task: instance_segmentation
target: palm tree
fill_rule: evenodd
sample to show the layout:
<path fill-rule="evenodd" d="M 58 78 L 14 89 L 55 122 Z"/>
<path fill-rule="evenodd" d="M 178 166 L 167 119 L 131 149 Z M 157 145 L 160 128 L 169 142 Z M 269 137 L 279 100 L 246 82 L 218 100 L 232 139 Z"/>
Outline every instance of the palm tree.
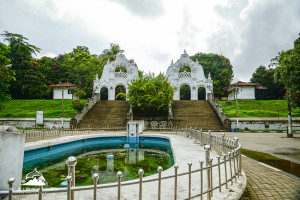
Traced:
<path fill-rule="evenodd" d="M 114 43 L 110 43 L 110 48 L 108 49 L 103 50 L 102 54 L 99 56 L 105 63 L 109 60 L 110 63 L 112 61 L 115 60 L 117 55 L 124 52 L 124 50 L 120 49 L 120 46 L 118 44 Z"/>

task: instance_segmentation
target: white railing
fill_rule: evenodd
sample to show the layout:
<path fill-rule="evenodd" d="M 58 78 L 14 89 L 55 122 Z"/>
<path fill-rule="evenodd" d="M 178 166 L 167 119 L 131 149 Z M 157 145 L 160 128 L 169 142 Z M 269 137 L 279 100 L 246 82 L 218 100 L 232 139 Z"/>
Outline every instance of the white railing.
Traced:
<path fill-rule="evenodd" d="M 185 72 L 181 72 L 178 74 L 178 78 L 191 78 L 191 72 L 183 71 Z"/>
<path fill-rule="evenodd" d="M 143 189 L 143 184 L 150 182 L 157 182 L 157 195 L 159 200 L 161 197 L 161 180 L 172 179 L 174 180 L 174 199 L 177 199 L 178 191 L 178 177 L 182 177 L 184 176 L 188 177 L 188 183 L 185 188 L 188 192 L 186 199 L 192 199 L 198 197 L 202 199 L 205 194 L 209 200 L 213 196 L 215 191 L 222 192 L 222 187 L 228 189 L 228 185 L 233 183 L 233 181 L 237 182 L 237 178 L 241 176 L 242 169 L 241 156 L 241 145 L 238 141 L 238 138 L 231 139 L 225 138 L 225 133 L 220 136 L 211 135 L 210 131 L 205 133 L 205 131 L 188 128 L 184 129 L 177 129 L 175 134 L 182 134 L 188 137 L 204 147 L 205 151 L 205 162 L 200 160 L 200 168 L 193 170 L 191 169 L 192 163 L 188 163 L 188 170 L 182 173 L 178 173 L 178 165 L 174 164 L 174 174 L 172 175 L 162 176 L 162 168 L 158 167 L 158 173 L 157 178 L 154 178 L 143 180 L 144 169 L 138 170 L 139 179 L 131 181 L 122 182 L 122 171 L 117 172 L 118 183 L 103 184 L 99 185 L 98 182 L 99 176 L 96 172 L 92 177 L 95 185 L 75 187 L 75 176 L 76 158 L 72 156 L 67 159 L 68 171 L 68 175 L 66 178 L 68 184 L 66 188 L 59 188 L 43 189 L 42 186 L 38 189 L 32 190 L 13 190 L 13 185 L 14 179 L 12 178 L 8 180 L 9 187 L 9 191 L 0 191 L 0 195 L 9 195 L 9 200 L 14 195 L 39 194 L 39 199 L 42 199 L 42 193 L 55 193 L 62 192 L 67 193 L 67 200 L 74 199 L 74 194 L 76 191 L 93 190 L 94 200 L 97 200 L 97 191 L 107 188 L 115 188 L 118 195 L 117 199 L 120 200 L 121 188 L 130 185 L 136 185 L 139 187 L 138 194 L 140 200 L 142 199 Z M 192 187 L 191 182 L 192 176 L 199 176 L 200 173 L 200 186 L 199 193 L 192 195 L 191 191 Z M 210 151 L 211 149 L 217 152 L 217 163 L 213 165 L 210 155 Z M 206 173 L 206 182 L 208 187 L 204 188 L 204 173 Z M 213 177 L 218 176 L 218 181 L 213 183 Z M 218 174 L 213 174 L 213 169 L 217 168 Z M 222 180 L 222 175 L 226 178 Z"/>
<path fill-rule="evenodd" d="M 125 72 L 114 72 L 115 77 L 127 78 L 127 73 Z"/>
<path fill-rule="evenodd" d="M 26 137 L 25 142 L 31 142 L 35 141 L 44 140 L 69 136 L 83 135 L 92 134 L 107 133 L 111 131 L 118 131 L 125 132 L 126 130 L 126 126 L 108 126 L 108 125 L 104 127 L 90 127 L 86 128 L 80 127 L 76 129 L 26 129 L 20 130 L 18 131 L 26 135 Z"/>

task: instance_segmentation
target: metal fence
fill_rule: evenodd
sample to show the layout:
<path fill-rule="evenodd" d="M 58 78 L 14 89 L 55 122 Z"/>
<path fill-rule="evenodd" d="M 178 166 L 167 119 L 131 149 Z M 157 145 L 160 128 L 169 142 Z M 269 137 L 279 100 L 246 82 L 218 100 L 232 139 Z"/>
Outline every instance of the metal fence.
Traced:
<path fill-rule="evenodd" d="M 95 127 L 87 128 L 67 129 L 27 129 L 19 130 L 19 132 L 21 132 L 26 135 L 26 137 L 25 141 L 28 142 L 32 142 L 42 140 L 50 139 L 68 136 L 84 135 L 91 134 L 99 134 L 104 133 L 102 134 L 108 133 L 113 131 L 117 131 L 122 132 L 126 131 L 126 126 L 119 126 L 115 127 L 109 126 L 105 126 L 107 127 Z"/>
<path fill-rule="evenodd" d="M 200 161 L 200 168 L 193 170 L 191 169 L 192 163 L 188 163 L 188 170 L 182 173 L 178 173 L 178 165 L 174 164 L 174 174 L 172 175 L 162 176 L 163 169 L 159 166 L 157 170 L 158 172 L 157 178 L 154 178 L 143 180 L 144 169 L 138 170 L 139 179 L 131 181 L 122 182 L 122 171 L 117 172 L 118 183 L 102 184 L 98 184 L 99 175 L 97 173 L 93 174 L 94 185 L 86 186 L 75 186 L 75 176 L 76 158 L 71 156 L 67 159 L 68 171 L 68 175 L 66 178 L 67 183 L 67 188 L 60 188 L 44 189 L 40 185 L 40 189 L 32 190 L 13 190 L 13 185 L 14 179 L 12 178 L 8 181 L 9 187 L 9 191 L 0 191 L 0 195 L 8 195 L 11 200 L 13 195 L 28 194 L 38 194 L 38 199 L 42 200 L 42 193 L 54 193 L 63 192 L 67 194 L 67 200 L 73 200 L 76 191 L 93 190 L 93 199 L 97 200 L 97 191 L 107 188 L 115 188 L 117 194 L 117 199 L 121 200 L 121 188 L 130 185 L 135 185 L 139 188 L 138 192 L 139 200 L 143 200 L 143 184 L 150 182 L 157 182 L 157 196 L 159 200 L 161 199 L 161 194 L 162 180 L 173 179 L 174 181 L 174 189 L 173 198 L 178 200 L 178 177 L 188 177 L 188 183 L 185 189 L 188 191 L 186 199 L 192 199 L 197 197 L 201 199 L 206 195 L 207 199 L 211 199 L 216 191 L 221 193 L 224 186 L 227 190 L 229 184 L 233 184 L 241 175 L 242 168 L 241 155 L 241 145 L 238 141 L 238 138 L 231 139 L 225 138 L 225 135 L 219 136 L 212 135 L 210 132 L 204 132 L 201 130 L 186 128 L 187 129 L 175 130 L 176 133 L 185 135 L 199 144 L 204 146 L 205 154 L 205 161 Z M 199 193 L 192 195 L 192 187 L 191 183 L 192 177 L 199 176 L 200 173 L 200 186 Z M 213 164 L 213 159 L 210 155 L 211 150 L 215 150 L 218 154 L 216 158 L 217 162 Z M 213 177 L 217 176 L 218 178 L 217 183 L 213 183 Z M 207 188 L 204 188 L 203 182 L 206 181 Z M 216 175 L 213 171 L 218 172 Z"/>

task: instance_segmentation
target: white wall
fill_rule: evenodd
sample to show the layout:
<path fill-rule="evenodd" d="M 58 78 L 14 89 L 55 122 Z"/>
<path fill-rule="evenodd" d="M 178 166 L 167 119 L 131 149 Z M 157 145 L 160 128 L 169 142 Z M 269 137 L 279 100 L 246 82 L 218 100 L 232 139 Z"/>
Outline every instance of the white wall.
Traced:
<path fill-rule="evenodd" d="M 35 128 L 36 126 L 35 122 L 35 118 L 0 118 L 0 124 L 7 126 L 12 126 L 20 128 Z M 44 118 L 44 128 L 61 128 L 62 126 L 62 119 L 60 118 Z M 63 122 L 64 128 L 70 128 L 70 122 L 71 118 L 64 118 Z"/>
<path fill-rule="evenodd" d="M 239 89 L 239 91 L 237 97 L 239 99 L 244 100 L 242 99 L 247 100 L 255 100 L 255 87 L 237 87 Z M 229 92 L 228 96 L 228 100 L 235 100 L 235 89 L 236 87 L 234 88 L 230 91 Z"/>
<path fill-rule="evenodd" d="M 62 99 L 62 88 L 54 88 L 53 93 L 53 99 Z M 68 88 L 64 88 L 64 99 L 72 99 L 73 95 L 72 94 L 68 94 Z"/>
<path fill-rule="evenodd" d="M 14 133 L 12 132 L 0 131 L 0 186 L 0 190 L 8 190 L 8 184 L 7 182 L 9 178 L 14 178 L 15 180 L 14 185 L 13 183 L 13 188 L 20 188 L 21 186 L 22 175 L 23 161 L 24 153 L 25 139 L 25 135 L 23 134 Z"/>

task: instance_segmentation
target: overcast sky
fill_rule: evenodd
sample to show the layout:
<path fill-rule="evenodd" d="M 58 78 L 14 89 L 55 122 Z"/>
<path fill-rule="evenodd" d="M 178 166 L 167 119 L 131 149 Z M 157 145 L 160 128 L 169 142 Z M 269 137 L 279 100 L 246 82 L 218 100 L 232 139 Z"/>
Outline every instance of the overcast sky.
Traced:
<path fill-rule="evenodd" d="M 300 0 L 294 0 L 152 0 L 0 0 L 0 32 L 6 31 L 21 34 L 29 39 L 29 43 L 41 48 L 41 56 L 55 56 L 59 54 L 71 52 L 73 48 L 79 45 L 87 46 L 93 54 L 99 54 L 108 47 L 111 42 L 118 43 L 125 52 L 126 59 L 134 59 L 140 69 L 146 72 L 150 71 L 156 74 L 166 71 L 172 60 L 176 61 L 185 49 L 190 56 L 198 52 L 221 54 L 229 58 L 233 66 L 235 76 L 234 80 L 249 81 L 252 74 L 259 65 L 268 65 L 271 58 L 275 57 L 280 51 L 289 49 L 293 47 L 293 42 L 300 32 Z"/>

